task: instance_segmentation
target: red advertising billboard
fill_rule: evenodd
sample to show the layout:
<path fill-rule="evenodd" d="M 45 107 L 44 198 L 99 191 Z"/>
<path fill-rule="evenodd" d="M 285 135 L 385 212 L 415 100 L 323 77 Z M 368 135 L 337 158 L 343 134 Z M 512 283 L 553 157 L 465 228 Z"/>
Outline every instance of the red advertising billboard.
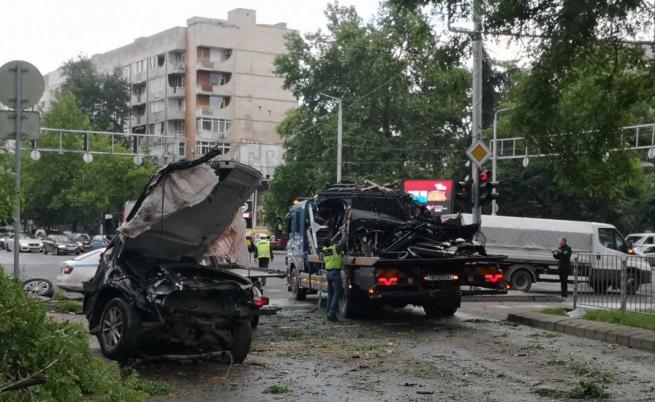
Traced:
<path fill-rule="evenodd" d="M 404 180 L 404 190 L 408 193 L 418 202 L 425 205 L 431 211 L 441 214 L 447 214 L 452 213 L 453 207 L 453 180 Z"/>

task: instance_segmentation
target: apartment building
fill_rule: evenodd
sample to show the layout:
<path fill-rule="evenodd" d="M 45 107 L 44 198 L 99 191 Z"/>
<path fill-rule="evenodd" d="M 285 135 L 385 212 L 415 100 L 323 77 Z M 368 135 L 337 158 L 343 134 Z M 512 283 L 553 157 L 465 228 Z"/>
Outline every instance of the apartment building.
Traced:
<path fill-rule="evenodd" d="M 217 145 L 226 157 L 250 164 L 270 178 L 275 167 L 282 163 L 283 149 L 276 128 L 288 111 L 298 104 L 292 93 L 282 88 L 283 80 L 274 74 L 274 59 L 285 52 L 285 36 L 293 31 L 287 28 L 285 22 L 272 25 L 257 24 L 255 10 L 236 9 L 229 12 L 227 20 L 196 17 L 188 19 L 186 27 L 175 27 L 148 37 L 135 39 L 134 43 L 91 57 L 99 71 L 110 72 L 117 68 L 121 69 L 131 88 L 129 132 L 149 135 L 138 146 L 149 148 L 149 153 L 165 162 L 181 157 L 196 158 Z M 63 81 L 60 70 L 46 75 L 46 103 Z"/>

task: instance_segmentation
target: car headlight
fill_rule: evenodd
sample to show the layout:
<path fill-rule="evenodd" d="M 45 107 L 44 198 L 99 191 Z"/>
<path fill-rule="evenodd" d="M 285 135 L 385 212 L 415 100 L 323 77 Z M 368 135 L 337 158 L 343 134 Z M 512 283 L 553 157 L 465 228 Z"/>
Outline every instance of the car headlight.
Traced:
<path fill-rule="evenodd" d="M 66 248 L 66 246 L 65 245 L 61 245 L 61 244 L 56 247 L 61 248 Z"/>

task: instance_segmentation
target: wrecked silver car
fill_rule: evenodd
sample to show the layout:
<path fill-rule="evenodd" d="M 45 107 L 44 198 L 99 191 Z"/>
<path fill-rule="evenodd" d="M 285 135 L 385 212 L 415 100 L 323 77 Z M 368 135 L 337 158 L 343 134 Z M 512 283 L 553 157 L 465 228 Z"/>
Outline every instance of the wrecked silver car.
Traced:
<path fill-rule="evenodd" d="M 249 279 L 228 270 L 219 270 L 202 264 L 203 258 L 240 211 L 240 207 L 250 196 L 261 181 L 261 174 L 253 168 L 236 162 L 212 160 L 218 154 L 211 152 L 197 160 L 175 162 L 160 170 L 152 179 L 119 230 L 119 234 L 103 255 L 95 277 L 85 284 L 84 311 L 92 331 L 97 335 L 103 355 L 111 359 L 124 360 L 137 354 L 188 353 L 209 353 L 223 350 L 229 352 L 233 362 L 242 362 L 248 354 L 252 336 L 251 323 L 255 306 L 253 284 Z"/>

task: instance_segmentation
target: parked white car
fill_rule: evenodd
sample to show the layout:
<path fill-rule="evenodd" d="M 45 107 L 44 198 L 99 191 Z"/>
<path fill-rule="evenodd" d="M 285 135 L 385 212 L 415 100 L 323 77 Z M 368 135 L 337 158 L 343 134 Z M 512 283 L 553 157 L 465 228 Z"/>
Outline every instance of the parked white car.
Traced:
<path fill-rule="evenodd" d="M 18 241 L 20 249 L 20 252 L 41 252 L 43 249 L 43 244 L 41 240 L 25 236 L 21 236 Z M 16 239 L 12 238 L 7 240 L 5 246 L 8 252 L 14 250 L 15 244 L 15 240 Z"/>
<path fill-rule="evenodd" d="M 95 274 L 100 261 L 100 256 L 105 251 L 104 247 L 81 255 L 73 259 L 64 261 L 61 266 L 61 270 L 56 279 L 56 284 L 59 289 L 72 292 L 83 292 L 83 287 L 82 283 L 91 279 Z"/>
<path fill-rule="evenodd" d="M 644 249 L 650 246 L 655 246 L 655 233 L 649 232 L 644 233 L 635 233 L 629 234 L 626 238 L 631 244 L 633 249 L 636 254 L 642 254 Z"/>

